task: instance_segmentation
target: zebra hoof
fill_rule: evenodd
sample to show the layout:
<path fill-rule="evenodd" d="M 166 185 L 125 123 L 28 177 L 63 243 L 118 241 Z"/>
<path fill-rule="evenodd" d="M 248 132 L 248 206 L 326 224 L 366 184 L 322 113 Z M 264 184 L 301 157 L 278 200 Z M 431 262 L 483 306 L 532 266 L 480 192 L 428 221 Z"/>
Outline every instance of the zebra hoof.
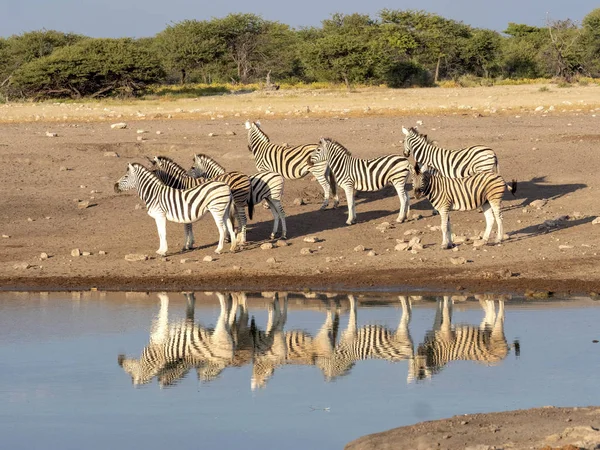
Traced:
<path fill-rule="evenodd" d="M 452 249 L 454 246 L 454 244 L 452 243 L 448 243 L 446 244 L 442 244 L 441 247 L 442 250 Z"/>
<path fill-rule="evenodd" d="M 396 221 L 398 223 L 405 223 L 403 222 L 407 219 L 405 218 L 397 218 Z"/>
<path fill-rule="evenodd" d="M 323 204 L 320 208 L 321 211 L 326 210 L 328 206 L 328 204 Z"/>
<path fill-rule="evenodd" d="M 222 253 L 222 249 L 217 248 L 215 251 L 216 254 L 220 254 Z"/>
<path fill-rule="evenodd" d="M 157 250 L 156 253 L 158 255 L 164 257 L 165 257 L 167 253 L 166 249 L 165 251 Z"/>

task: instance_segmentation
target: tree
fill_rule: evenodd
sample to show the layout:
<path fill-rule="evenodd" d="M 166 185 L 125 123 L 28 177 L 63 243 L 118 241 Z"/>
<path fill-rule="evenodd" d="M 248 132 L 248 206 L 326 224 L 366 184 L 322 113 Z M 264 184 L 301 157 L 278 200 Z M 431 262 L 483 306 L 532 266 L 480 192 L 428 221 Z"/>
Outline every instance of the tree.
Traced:
<path fill-rule="evenodd" d="M 463 52 L 464 57 L 468 70 L 475 75 L 489 78 L 492 73 L 496 71 L 500 64 L 501 37 L 498 33 L 491 30 L 483 29 L 474 29 Z"/>
<path fill-rule="evenodd" d="M 580 49 L 579 45 L 581 41 L 581 30 L 574 22 L 569 19 L 563 20 L 552 20 L 547 17 L 546 24 L 550 41 L 544 53 L 547 64 L 554 69 L 554 75 L 570 83 L 574 74 L 582 69 Z"/>
<path fill-rule="evenodd" d="M 353 82 L 365 82 L 374 76 L 375 51 L 374 38 L 377 32 L 377 26 L 368 16 L 356 14 L 348 15 L 334 14 L 331 19 L 323 21 L 323 28 L 320 33 L 317 33 L 314 40 L 305 43 L 302 50 L 302 58 L 309 74 L 318 79 L 325 79 L 337 82 L 343 82 L 348 86 Z"/>
<path fill-rule="evenodd" d="M 259 56 L 259 51 L 263 36 L 266 32 L 269 25 L 259 16 L 252 14 L 231 14 L 221 19 L 217 19 L 213 20 L 216 33 L 226 49 L 226 55 L 235 63 L 237 78 L 240 82 L 245 83 L 249 80 L 250 75 Z"/>
<path fill-rule="evenodd" d="M 582 37 L 581 41 L 583 54 L 583 65 L 587 73 L 592 76 L 596 77 L 600 77 L 600 8 L 597 8 L 584 17 L 582 24 Z"/>
<path fill-rule="evenodd" d="M 510 22 L 504 33 L 510 36 L 501 42 L 501 62 L 502 70 L 507 77 L 528 78 L 536 78 L 545 75 L 542 61 L 540 56 L 541 50 L 547 42 L 547 34 L 543 28 L 536 27 L 523 24 L 518 24 Z"/>
<path fill-rule="evenodd" d="M 157 58 L 144 46 L 133 40 L 125 39 L 87 39 L 70 46 L 60 48 L 48 55 L 25 64 L 15 71 L 11 89 L 27 97 L 43 98 L 58 97 L 80 98 L 84 96 L 94 97 L 112 95 L 134 95 L 143 89 L 147 84 L 160 81 L 165 74 Z"/>
<path fill-rule="evenodd" d="M 216 27 L 214 23 L 205 21 L 187 20 L 169 26 L 156 36 L 156 44 L 160 56 L 167 70 L 179 72 L 181 85 L 186 82 L 188 72 L 195 69 L 202 69 L 219 58 L 225 51 L 225 44 L 216 34 Z"/>

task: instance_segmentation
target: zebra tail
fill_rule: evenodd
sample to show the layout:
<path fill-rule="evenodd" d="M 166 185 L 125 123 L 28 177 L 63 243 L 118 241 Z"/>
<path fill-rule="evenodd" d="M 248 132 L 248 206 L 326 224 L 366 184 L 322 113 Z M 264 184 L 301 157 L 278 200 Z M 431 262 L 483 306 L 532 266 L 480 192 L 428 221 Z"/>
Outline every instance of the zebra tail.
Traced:
<path fill-rule="evenodd" d="M 513 179 L 510 186 L 507 185 L 510 192 L 515 196 L 515 194 L 517 190 L 517 180 L 515 179 Z"/>
<path fill-rule="evenodd" d="M 254 206 L 254 202 L 252 188 L 252 183 L 250 183 L 250 187 L 247 205 L 248 213 L 248 217 L 251 221 L 253 218 Z"/>
<path fill-rule="evenodd" d="M 331 190 L 331 192 L 334 197 L 337 195 L 337 187 L 335 177 L 331 169 L 329 167 L 329 179 Z"/>

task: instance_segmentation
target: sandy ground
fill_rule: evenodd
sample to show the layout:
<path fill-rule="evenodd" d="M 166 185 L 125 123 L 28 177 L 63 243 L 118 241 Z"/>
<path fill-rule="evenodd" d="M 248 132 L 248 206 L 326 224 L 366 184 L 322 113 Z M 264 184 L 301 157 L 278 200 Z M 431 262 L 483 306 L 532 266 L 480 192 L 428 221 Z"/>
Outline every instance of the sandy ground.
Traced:
<path fill-rule="evenodd" d="M 550 292 L 600 293 L 600 226 L 592 223 L 600 213 L 597 200 L 600 187 L 600 86 L 542 90 L 537 85 L 506 88 L 333 91 L 266 94 L 261 93 L 170 102 L 165 101 L 50 104 L 13 104 L 0 106 L 0 289 L 39 290 L 210 290 L 223 289 L 350 290 L 512 292 L 544 297 Z M 159 244 L 155 226 L 135 192 L 115 194 L 112 187 L 130 162 L 143 162 L 146 155 L 168 155 L 187 168 L 195 153 L 206 152 L 231 170 L 256 171 L 246 144 L 245 119 L 261 119 L 263 128 L 275 143 L 311 143 L 326 135 L 346 145 L 356 156 L 369 157 L 403 150 L 401 128 L 422 121 L 421 131 L 448 149 L 483 143 L 497 151 L 503 176 L 519 180 L 517 197 L 505 196 L 504 223 L 510 239 L 500 246 L 474 247 L 469 239 L 454 251 L 440 250 L 439 216 L 434 216 L 428 202 L 411 200 L 410 221 L 396 225 L 399 202 L 393 188 L 357 196 L 358 224 L 345 226 L 347 212 L 342 194 L 341 208 L 319 211 L 322 190 L 311 178 L 286 182 L 284 204 L 288 217 L 288 245 L 267 250 L 259 247 L 268 240 L 272 225 L 270 212 L 258 207 L 248 232 L 249 246 L 237 252 L 214 255 L 218 232 L 208 215 L 194 226 L 198 250 L 182 253 L 183 225 L 168 223 L 169 254 L 167 258 L 154 257 Z M 597 426 L 597 410 L 541 410 L 483 415 L 421 424 L 358 441 L 348 448 L 509 448 L 555 448 L 582 441 L 546 440 L 550 434 L 580 435 L 565 428 Z M 483 215 L 475 211 L 451 214 L 455 235 L 474 239 L 484 228 Z M 424 248 L 416 251 L 395 251 L 397 240 L 406 240 L 418 236 Z M 147 255 L 149 259 L 133 262 L 124 260 L 127 254 Z M 111 130 L 110 123 L 126 121 L 127 129 Z M 542 207 L 530 205 L 538 199 L 548 200 Z M 467 262 L 455 266 L 451 259 L 461 257 Z M 309 243 L 303 239 L 317 236 L 317 242 Z M 305 204 L 296 206 L 293 200 L 302 198 Z M 72 257 L 75 248 L 84 254 Z M 366 251 L 354 251 L 361 244 Z"/>
<path fill-rule="evenodd" d="M 0 107 L 0 235 L 0 283 L 4 289 L 268 289 L 272 288 L 350 290 L 449 290 L 520 292 L 600 292 L 599 226 L 592 223 L 599 213 L 596 191 L 600 188 L 598 148 L 600 143 L 600 86 L 542 90 L 537 85 L 507 88 L 382 90 L 349 93 L 323 92 L 269 96 L 261 93 L 160 103 L 163 112 L 155 114 L 156 102 L 90 104 L 13 104 Z M 159 244 L 154 220 L 148 217 L 138 196 L 134 192 L 114 194 L 113 183 L 125 173 L 128 162 L 144 162 L 144 156 L 167 155 L 188 168 L 194 153 L 205 152 L 233 171 L 256 172 L 251 154 L 247 151 L 246 118 L 259 120 L 273 142 L 290 144 L 316 142 L 322 136 L 334 137 L 361 158 L 402 151 L 401 125 L 411 126 L 422 120 L 420 130 L 443 146 L 451 148 L 486 143 L 497 152 L 504 178 L 519 180 L 517 197 L 504 196 L 504 224 L 510 239 L 500 246 L 474 247 L 469 239 L 452 251 L 440 250 L 441 232 L 431 228 L 440 224 L 427 201 L 411 199 L 410 221 L 396 225 L 399 200 L 391 186 L 377 193 L 359 193 L 357 200 L 358 224 L 345 226 L 347 210 L 343 194 L 340 208 L 319 211 L 323 192 L 311 177 L 286 182 L 284 204 L 288 217 L 288 246 L 265 250 L 259 247 L 268 240 L 272 225 L 271 213 L 259 206 L 248 232 L 249 246 L 235 253 L 214 254 L 217 238 L 216 226 L 208 214 L 194 226 L 198 249 L 182 254 L 183 225 L 168 223 L 169 257 L 154 257 Z M 455 235 L 473 240 L 484 228 L 484 216 L 476 211 L 451 214 Z M 424 248 L 413 252 L 394 250 L 398 240 L 407 240 L 418 235 Z M 148 255 L 147 261 L 125 261 L 125 254 Z M 127 129 L 111 129 L 110 123 L 126 121 Z M 540 208 L 529 204 L 536 199 L 549 200 Z M 72 256 L 73 249 L 91 253 L 86 256 Z M 465 264 L 454 265 L 451 258 L 465 258 Z M 303 240 L 316 235 L 318 242 L 308 243 Z M 293 200 L 301 198 L 307 204 L 296 206 Z M 209 254 L 216 258 L 211 263 L 203 260 Z M 327 99 L 336 107 L 326 111 Z M 349 114 L 338 114 L 344 104 Z M 88 208 L 80 208 L 80 202 L 89 202 Z M 308 106 L 297 115 L 300 104 Z M 430 112 L 436 103 L 441 110 Z M 353 250 L 361 244 L 366 251 Z"/>

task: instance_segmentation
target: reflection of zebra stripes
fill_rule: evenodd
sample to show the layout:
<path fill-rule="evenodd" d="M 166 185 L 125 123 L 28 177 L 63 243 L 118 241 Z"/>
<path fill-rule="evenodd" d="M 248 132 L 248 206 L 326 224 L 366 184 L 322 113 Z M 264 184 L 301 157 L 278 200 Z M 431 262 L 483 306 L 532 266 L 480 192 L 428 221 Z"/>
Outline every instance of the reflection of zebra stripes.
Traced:
<path fill-rule="evenodd" d="M 440 213 L 442 234 L 443 239 L 442 248 L 449 248 L 453 246 L 451 238 L 451 228 L 448 214 L 450 210 L 466 211 L 482 207 L 486 221 L 486 227 L 483 237 L 484 243 L 489 240 L 495 218 L 498 227 L 496 241 L 499 244 L 503 238 L 503 231 L 501 205 L 503 193 L 507 187 L 514 195 L 517 185 L 516 179 L 512 181 L 512 185 L 508 186 L 500 175 L 488 172 L 480 173 L 464 178 L 450 178 L 434 174 L 426 170 L 421 172 L 417 163 L 413 169 L 413 187 L 416 198 L 427 197 L 435 209 Z"/>
<path fill-rule="evenodd" d="M 249 204 L 254 205 L 264 200 L 266 201 L 273 216 L 274 220 L 273 228 L 270 239 L 274 239 L 279 226 L 279 220 L 281 220 L 282 230 L 281 238 L 285 240 L 287 236 L 286 217 L 285 212 L 282 205 L 282 201 L 284 184 L 284 179 L 281 174 L 274 172 L 259 172 L 249 177 L 252 185 Z"/>
<path fill-rule="evenodd" d="M 317 163 L 313 165 L 310 161 L 310 156 L 316 148 L 317 144 L 307 144 L 290 147 L 278 145 L 271 143 L 269 138 L 260 128 L 259 123 L 247 121 L 245 125 L 248 130 L 248 149 L 254 154 L 257 170 L 261 172 L 270 171 L 279 173 L 287 179 L 299 179 L 311 172 L 324 190 L 324 200 L 320 209 L 325 209 L 329 203 L 330 191 L 333 195 L 335 208 L 339 202 L 336 190 L 336 184 L 326 162 Z"/>
<path fill-rule="evenodd" d="M 220 181 L 229 185 L 233 196 L 236 216 L 237 216 L 240 228 L 240 241 L 242 244 L 246 242 L 246 229 L 247 219 L 245 209 L 248 205 L 248 216 L 252 220 L 253 209 L 253 205 L 248 203 L 250 195 L 251 185 L 249 177 L 241 172 L 237 171 L 228 172 L 216 161 L 210 157 L 204 154 L 196 154 L 194 157 L 193 174 L 198 177 L 205 177 L 210 180 Z"/>
<path fill-rule="evenodd" d="M 429 379 L 451 361 L 464 360 L 480 362 L 490 365 L 496 364 L 506 358 L 509 348 L 504 333 L 504 300 L 499 300 L 498 312 L 496 316 L 494 300 L 481 297 L 480 302 L 485 312 L 485 316 L 480 327 L 465 325 L 455 326 L 451 324 L 452 308 L 452 301 L 448 296 L 444 296 L 443 300 L 438 300 L 437 310 L 433 330 L 427 332 L 424 342 L 419 345 L 415 357 L 410 361 L 408 381 Z"/>
<path fill-rule="evenodd" d="M 347 374 L 358 360 L 373 359 L 382 359 L 394 362 L 411 359 L 413 355 L 413 343 L 409 330 L 409 325 L 411 317 L 411 305 L 409 300 L 402 296 L 399 297 L 402 305 L 402 315 L 397 329 L 393 331 L 381 325 L 369 325 L 359 328 L 357 326 L 357 303 L 353 295 L 348 295 L 350 302 L 350 311 L 347 329 L 343 332 L 339 342 L 330 356 L 326 357 L 317 357 L 316 363 L 323 372 L 328 381 Z"/>
<path fill-rule="evenodd" d="M 356 216 L 354 200 L 355 191 L 375 191 L 383 189 L 388 183 L 393 185 L 400 199 L 400 209 L 397 222 L 402 222 L 406 219 L 409 209 L 408 195 L 405 189 L 405 184 L 409 174 L 409 164 L 407 159 L 400 155 L 389 155 L 367 160 L 354 157 L 347 149 L 337 142 L 330 139 L 322 139 L 312 158 L 315 164 L 327 163 L 333 174 L 338 185 L 344 189 L 348 205 L 348 219 L 346 223 L 349 225 L 356 222 Z"/>
<path fill-rule="evenodd" d="M 165 156 L 156 156 L 152 159 L 148 158 L 151 164 L 150 170 L 166 185 L 176 189 L 190 189 L 206 182 L 206 178 L 198 178 L 190 176 L 185 169 L 171 159 Z M 193 249 L 194 241 L 192 223 L 184 224 L 185 236 L 185 245 L 183 250 L 189 250 Z"/>
<path fill-rule="evenodd" d="M 226 230 L 231 235 L 231 252 L 236 249 L 236 240 L 231 221 L 229 217 L 230 209 L 233 201 L 230 188 L 227 184 L 215 181 L 211 181 L 190 189 L 182 190 L 175 189 L 165 185 L 150 171 L 140 164 L 134 163 L 128 165 L 127 173 L 114 185 L 116 193 L 136 188 L 140 197 L 146 204 L 148 214 L 155 219 L 160 241 L 160 246 L 156 253 L 165 256 L 168 249 L 166 235 L 166 220 L 181 223 L 192 223 L 198 220 L 207 212 L 211 213 L 219 231 L 219 243 L 216 252 L 220 253 L 223 248 Z M 185 249 L 193 246 L 193 236 L 187 235 Z"/>
<path fill-rule="evenodd" d="M 192 368 L 196 368 L 200 379 L 206 381 L 216 378 L 224 368 L 230 364 L 233 357 L 234 346 L 228 325 L 229 304 L 223 295 L 219 296 L 221 311 L 214 330 L 201 327 L 194 323 L 194 304 L 195 300 L 193 294 L 186 294 L 188 300 L 187 304 L 186 319 L 180 322 L 169 324 L 168 317 L 169 296 L 163 292 L 159 296 L 161 303 L 159 313 L 151 331 L 150 342 L 144 349 L 139 359 L 126 358 L 124 354 L 118 356 L 118 364 L 132 377 L 132 382 L 136 385 L 149 383 L 154 377 L 158 377 L 161 387 L 173 384 L 183 377 Z"/>
<path fill-rule="evenodd" d="M 499 173 L 498 160 L 494 151 L 490 148 L 485 146 L 477 145 L 457 150 L 450 150 L 436 146 L 429 142 L 426 135 L 422 135 L 414 128 L 407 129 L 403 127 L 402 130 L 405 135 L 404 146 L 404 156 L 409 157 L 412 151 L 415 159 L 419 164 L 429 166 L 438 170 L 441 175 L 454 178 L 460 178 L 483 172 L 488 172 Z"/>

